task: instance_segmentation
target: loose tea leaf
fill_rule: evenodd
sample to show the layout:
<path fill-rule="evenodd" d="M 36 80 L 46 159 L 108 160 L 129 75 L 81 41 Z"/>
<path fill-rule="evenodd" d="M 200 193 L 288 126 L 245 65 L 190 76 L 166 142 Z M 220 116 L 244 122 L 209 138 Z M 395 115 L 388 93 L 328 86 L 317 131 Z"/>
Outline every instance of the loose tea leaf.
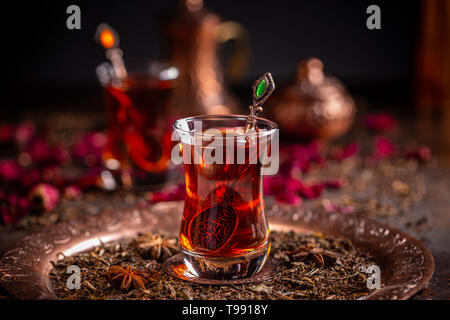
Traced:
<path fill-rule="evenodd" d="M 293 261 L 308 262 L 312 262 L 323 268 L 323 267 L 332 265 L 336 261 L 337 257 L 333 252 L 321 249 L 311 249 L 307 247 L 300 247 L 292 251 L 286 252 Z"/>
<path fill-rule="evenodd" d="M 67 257 L 53 263 L 53 268 L 50 274 L 55 292 L 60 297 L 66 299 L 184 299 L 188 300 L 199 299 L 355 299 L 365 296 L 370 292 L 366 285 L 366 275 L 360 271 L 362 267 L 366 267 L 374 263 L 373 257 L 355 247 L 349 240 L 327 238 L 320 234 L 308 235 L 291 232 L 272 232 L 272 246 L 271 255 L 282 264 L 282 271 L 271 279 L 258 284 L 212 286 L 192 283 L 174 278 L 163 272 L 162 262 L 152 258 L 144 259 L 136 247 L 137 239 L 142 239 L 142 235 L 130 241 L 117 241 L 102 245 L 82 253 Z M 82 281 L 80 290 L 70 290 L 66 283 L 69 275 L 66 271 L 69 265 L 78 265 L 81 270 Z M 144 287 L 141 282 L 125 281 L 124 289 L 121 288 L 125 277 L 117 277 L 118 285 L 113 282 L 114 275 L 127 275 L 130 269 L 142 280 Z M 175 242 L 177 237 L 164 235 L 151 235 Z M 109 271 L 112 277 L 105 276 Z"/>

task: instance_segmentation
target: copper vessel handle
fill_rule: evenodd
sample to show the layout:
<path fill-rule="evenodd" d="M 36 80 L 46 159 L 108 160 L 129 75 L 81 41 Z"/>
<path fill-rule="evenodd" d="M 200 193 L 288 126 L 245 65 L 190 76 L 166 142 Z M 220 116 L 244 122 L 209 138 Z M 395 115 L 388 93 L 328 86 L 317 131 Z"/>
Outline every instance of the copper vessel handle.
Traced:
<path fill-rule="evenodd" d="M 248 31 L 242 24 L 232 21 L 226 21 L 219 24 L 216 28 L 217 41 L 222 44 L 232 40 L 235 42 L 234 50 L 225 66 L 225 75 L 228 81 L 233 82 L 237 82 L 243 79 L 246 75 L 248 70 L 250 57 L 250 43 Z"/>

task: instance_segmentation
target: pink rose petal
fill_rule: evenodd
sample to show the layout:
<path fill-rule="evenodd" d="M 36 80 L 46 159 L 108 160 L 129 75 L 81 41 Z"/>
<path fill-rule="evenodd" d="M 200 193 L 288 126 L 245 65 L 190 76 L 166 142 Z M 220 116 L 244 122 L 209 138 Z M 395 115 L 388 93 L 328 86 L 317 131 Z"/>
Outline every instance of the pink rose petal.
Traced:
<path fill-rule="evenodd" d="M 351 157 L 357 154 L 359 150 L 359 145 L 356 143 L 351 143 L 341 148 L 343 149 L 339 149 L 332 154 L 332 158 L 336 160 L 343 160 Z"/>
<path fill-rule="evenodd" d="M 382 158 L 387 157 L 391 155 L 395 152 L 396 149 L 394 145 L 389 139 L 381 137 L 380 137 L 376 139 L 375 144 L 375 156 L 379 158 Z"/>
<path fill-rule="evenodd" d="M 284 188 L 284 179 L 279 175 L 275 176 L 266 176 L 264 179 L 264 193 L 270 195 L 271 195 L 275 193 L 279 190 Z"/>
<path fill-rule="evenodd" d="M 42 162 L 48 159 L 51 153 L 49 144 L 48 144 L 47 140 L 43 137 L 39 137 L 29 144 L 29 145 L 25 150 L 30 156 L 33 162 Z"/>
<path fill-rule="evenodd" d="M 70 185 L 72 186 L 67 186 L 64 190 L 64 198 L 69 199 L 76 199 L 81 197 L 82 196 L 82 192 L 80 188 L 78 186 L 74 186 Z"/>
<path fill-rule="evenodd" d="M 61 145 L 59 145 L 50 148 L 50 161 L 55 164 L 60 165 L 67 163 L 70 161 L 70 154 L 68 150 L 65 146 Z"/>
<path fill-rule="evenodd" d="M 8 209 L 6 206 L 1 206 L 0 209 L 1 216 L 3 224 L 8 225 L 13 223 L 14 219 L 13 215 Z"/>
<path fill-rule="evenodd" d="M 375 113 L 366 115 L 364 118 L 364 123 L 367 128 L 374 131 L 381 132 L 387 131 L 391 129 L 396 125 L 396 121 L 394 117 L 390 114 L 386 112 L 381 112 L 379 113 Z"/>
<path fill-rule="evenodd" d="M 42 182 L 43 179 L 41 170 L 40 170 L 36 168 L 31 168 L 33 169 L 26 170 L 23 174 L 21 178 L 21 184 L 26 187 L 30 187 L 40 182 Z"/>
<path fill-rule="evenodd" d="M 335 212 L 343 214 L 349 214 L 354 212 L 354 207 L 352 206 L 348 206 L 342 207 L 342 206 L 327 202 L 328 203 L 323 203 L 322 205 L 325 211 L 330 213 Z"/>
<path fill-rule="evenodd" d="M 32 188 L 29 194 L 29 198 L 31 202 L 33 202 L 34 206 L 38 209 L 42 209 L 46 211 L 51 211 L 55 208 L 58 203 L 59 199 L 59 191 L 54 187 L 48 184 L 42 183 Z"/>
<path fill-rule="evenodd" d="M 83 190 L 100 187 L 102 184 L 101 174 L 103 170 L 103 168 L 99 167 L 92 167 L 85 173 L 83 177 L 78 180 L 77 185 L 81 190 Z"/>
<path fill-rule="evenodd" d="M 170 201 L 174 201 L 183 200 L 185 197 L 185 187 L 184 183 L 179 185 L 172 186 L 168 188 L 167 188 L 162 191 L 158 192 L 151 192 L 149 195 L 149 201 L 153 203 L 159 202 Z"/>
<path fill-rule="evenodd" d="M 314 141 L 307 145 L 295 144 L 280 147 L 280 152 L 288 159 L 280 165 L 280 173 L 284 175 L 290 176 L 295 169 L 297 169 L 303 172 L 308 172 L 312 164 L 316 164 L 321 165 L 325 162 L 322 156 L 319 151 L 319 143 Z"/>
<path fill-rule="evenodd" d="M 35 135 L 36 131 L 35 124 L 31 121 L 28 120 L 23 122 L 16 128 L 15 133 L 15 139 L 19 146 L 23 146 L 28 144 L 33 138 Z"/>
<path fill-rule="evenodd" d="M 340 208 L 340 212 L 343 214 L 350 214 L 354 212 L 355 208 L 352 206 L 348 206 Z"/>
<path fill-rule="evenodd" d="M 410 158 L 425 162 L 430 160 L 432 157 L 432 153 L 430 148 L 426 146 L 422 146 L 418 148 L 417 149 L 406 152 L 406 158 Z"/>
<path fill-rule="evenodd" d="M 13 139 L 14 135 L 14 126 L 10 124 L 6 123 L 2 123 L 4 124 L 0 124 L 0 143 L 5 143 L 9 142 Z"/>
<path fill-rule="evenodd" d="M 6 196 L 2 202 L 4 203 L 0 207 L 0 212 L 2 220 L 4 224 L 12 224 L 18 221 L 23 217 L 29 212 L 29 203 L 27 198 L 22 197 L 17 194 L 11 194 Z"/>
<path fill-rule="evenodd" d="M 275 194 L 275 199 L 280 203 L 292 205 L 300 205 L 302 202 L 301 198 L 297 194 L 292 192 L 287 191 L 285 192 L 279 192 Z"/>
<path fill-rule="evenodd" d="M 20 165 L 16 162 L 12 160 L 0 160 L 0 180 L 11 181 L 18 180 L 20 177 L 22 173 L 22 169 Z"/>
<path fill-rule="evenodd" d="M 149 207 L 149 202 L 145 200 L 139 200 L 137 204 L 138 208 L 144 209 L 145 208 Z"/>
<path fill-rule="evenodd" d="M 297 191 L 298 191 L 300 195 L 308 199 L 311 199 L 316 198 L 320 196 L 325 186 L 322 184 L 315 184 L 317 185 L 306 186 L 302 185 Z"/>
<path fill-rule="evenodd" d="M 98 132 L 94 131 L 83 135 L 76 140 L 72 148 L 72 153 L 75 158 L 81 160 L 85 161 L 88 165 L 93 166 L 100 164 L 101 160 L 102 152 L 106 144 L 107 139 L 105 134 L 102 132 Z"/>
<path fill-rule="evenodd" d="M 325 188 L 336 189 L 341 188 L 343 186 L 343 182 L 341 180 L 337 179 L 336 180 L 332 180 L 326 181 L 322 183 L 325 187 Z"/>
<path fill-rule="evenodd" d="M 339 209 L 339 207 L 335 204 L 327 202 L 328 203 L 323 203 L 322 205 L 325 211 L 328 212 L 337 212 Z"/>

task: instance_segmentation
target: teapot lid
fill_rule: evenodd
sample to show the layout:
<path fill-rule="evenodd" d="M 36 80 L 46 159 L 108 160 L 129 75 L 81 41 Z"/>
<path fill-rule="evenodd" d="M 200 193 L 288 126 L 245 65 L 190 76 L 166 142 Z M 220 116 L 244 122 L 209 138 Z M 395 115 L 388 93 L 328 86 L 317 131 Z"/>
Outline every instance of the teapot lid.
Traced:
<path fill-rule="evenodd" d="M 323 62 L 317 58 L 311 58 L 299 62 L 297 66 L 295 80 L 283 88 L 272 102 L 272 116 L 279 123 L 280 127 L 287 132 L 303 137 L 319 137 L 328 138 L 338 136 L 347 130 L 353 120 L 355 112 L 355 108 L 354 101 L 348 93 L 341 81 L 331 76 L 325 74 L 323 70 L 324 66 Z"/>
<path fill-rule="evenodd" d="M 310 58 L 312 59 L 303 60 L 298 63 L 297 70 L 297 81 L 299 82 L 307 80 L 313 84 L 318 85 L 322 83 L 325 77 L 323 70 L 323 64 L 321 60 L 317 58 Z"/>

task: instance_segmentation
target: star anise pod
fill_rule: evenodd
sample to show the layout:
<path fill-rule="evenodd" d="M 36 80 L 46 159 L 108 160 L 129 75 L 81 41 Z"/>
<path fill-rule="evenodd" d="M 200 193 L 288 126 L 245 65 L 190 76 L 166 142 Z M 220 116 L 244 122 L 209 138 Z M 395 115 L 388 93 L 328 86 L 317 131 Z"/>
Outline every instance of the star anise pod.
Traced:
<path fill-rule="evenodd" d="M 323 268 L 324 267 L 332 265 L 336 261 L 337 257 L 334 253 L 330 251 L 317 248 L 300 247 L 296 249 L 287 252 L 289 257 L 292 261 L 303 262 L 310 262 L 314 263 Z"/>
<path fill-rule="evenodd" d="M 106 273 L 107 278 L 112 285 L 123 290 L 127 291 L 132 287 L 136 289 L 145 289 L 145 285 L 150 281 L 147 280 L 148 274 L 144 272 L 135 269 L 130 266 L 125 267 L 119 266 L 112 266 Z"/>
<path fill-rule="evenodd" d="M 176 243 L 176 239 L 168 239 L 164 238 L 159 235 L 153 235 L 149 233 L 149 234 L 140 235 L 134 240 L 134 244 L 137 250 L 142 257 L 146 259 L 152 259 L 162 261 L 168 258 L 174 254 L 179 252 L 179 249 Z"/>

